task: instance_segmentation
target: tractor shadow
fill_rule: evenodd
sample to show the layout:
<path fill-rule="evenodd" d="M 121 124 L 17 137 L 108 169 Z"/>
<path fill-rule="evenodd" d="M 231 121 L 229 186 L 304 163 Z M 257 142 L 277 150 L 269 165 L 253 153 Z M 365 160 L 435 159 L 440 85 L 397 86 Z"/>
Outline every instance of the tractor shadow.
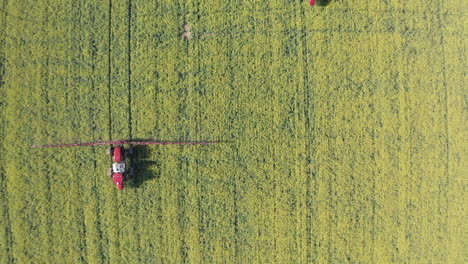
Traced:
<path fill-rule="evenodd" d="M 134 169 L 134 174 L 132 178 L 127 182 L 127 186 L 131 188 L 137 188 L 145 182 L 152 179 L 159 178 L 161 174 L 161 164 L 158 162 L 150 159 L 150 151 L 148 146 L 142 145 L 133 146 L 134 153 L 129 159 L 131 163 L 131 167 Z"/>
<path fill-rule="evenodd" d="M 326 6 L 330 4 L 331 0 L 317 0 L 316 5 L 319 6 Z"/>

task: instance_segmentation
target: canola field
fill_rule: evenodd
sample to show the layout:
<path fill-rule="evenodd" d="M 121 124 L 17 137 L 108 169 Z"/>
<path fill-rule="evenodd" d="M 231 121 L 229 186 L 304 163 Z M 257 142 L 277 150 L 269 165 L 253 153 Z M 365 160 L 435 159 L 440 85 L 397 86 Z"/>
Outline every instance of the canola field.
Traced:
<path fill-rule="evenodd" d="M 466 167 L 467 149 L 466 38 L 467 4 L 461 0 L 369 1 L 331 0 L 312 7 L 305 1 L 271 0 L 204 1 L 134 0 L 84 1 L 62 0 L 1 0 L 0 11 L 0 263 L 464 263 L 467 259 Z M 137 147 L 134 163 L 138 173 L 123 191 L 118 191 L 105 173 L 111 162 L 105 147 L 37 149 L 30 145 L 103 141 L 121 139 L 179 141 L 219 141 L 219 144 L 204 146 L 165 146 Z"/>

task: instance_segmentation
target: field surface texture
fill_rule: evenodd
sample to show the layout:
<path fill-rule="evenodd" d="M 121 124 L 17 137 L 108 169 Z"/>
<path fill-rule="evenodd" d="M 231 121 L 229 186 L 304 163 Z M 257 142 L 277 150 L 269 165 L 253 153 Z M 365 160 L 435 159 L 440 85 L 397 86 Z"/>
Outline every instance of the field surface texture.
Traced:
<path fill-rule="evenodd" d="M 465 263 L 467 259 L 466 167 L 467 149 L 467 3 L 461 0 L 367 1 L 337 0 L 311 7 L 306 1 L 272 0 L 205 1 L 133 0 L 121 1 L 27 0 L 1 0 L 0 11 L 0 263 Z M 88 147 L 35 149 L 30 145 L 118 140 L 221 141 L 217 144 L 204 146 L 154 146 L 136 148 L 136 178 L 119 192 L 105 173 L 111 162 L 105 147 Z"/>

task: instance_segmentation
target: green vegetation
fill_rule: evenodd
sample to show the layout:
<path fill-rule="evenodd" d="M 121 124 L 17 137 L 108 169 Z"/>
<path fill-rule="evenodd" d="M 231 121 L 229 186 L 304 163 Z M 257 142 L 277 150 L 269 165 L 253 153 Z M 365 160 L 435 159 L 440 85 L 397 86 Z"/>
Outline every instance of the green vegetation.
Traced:
<path fill-rule="evenodd" d="M 466 258 L 465 162 L 467 154 L 466 58 L 465 4 L 461 1 L 331 1 L 329 5 L 310 7 L 306 1 L 142 1 L 2 0 L 0 6 L 0 201 L 0 263 L 183 263 L 463 263 Z M 215 146 L 157 146 L 137 149 L 138 177 L 119 193 L 105 173 L 110 164 L 104 147 L 31 149 L 32 144 L 86 142 L 115 139 L 156 139 L 172 141 L 223 141 Z M 190 39 L 184 39 L 184 25 L 189 25 Z"/>

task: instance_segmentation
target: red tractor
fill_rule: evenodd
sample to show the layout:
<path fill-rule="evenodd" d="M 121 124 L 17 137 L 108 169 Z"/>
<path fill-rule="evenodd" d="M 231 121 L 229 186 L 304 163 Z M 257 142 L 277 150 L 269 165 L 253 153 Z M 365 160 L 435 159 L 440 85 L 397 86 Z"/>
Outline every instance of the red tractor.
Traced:
<path fill-rule="evenodd" d="M 133 148 L 131 145 L 126 151 L 124 146 L 119 144 L 120 145 L 110 146 L 107 150 L 107 154 L 112 156 L 114 162 L 111 168 L 108 169 L 108 174 L 113 180 L 119 190 L 122 190 L 124 186 L 124 181 L 132 177 L 133 177 L 134 173 L 133 168 L 127 168 L 127 163 L 124 156 L 133 154 Z"/>
<path fill-rule="evenodd" d="M 84 146 L 89 146 L 110 145 L 107 150 L 107 154 L 112 156 L 113 162 L 112 167 L 108 169 L 108 174 L 113 180 L 119 190 L 122 190 L 124 187 L 124 182 L 134 176 L 134 171 L 132 167 L 131 169 L 126 161 L 126 156 L 131 156 L 134 151 L 133 145 L 204 145 L 213 144 L 217 142 L 169 142 L 147 141 L 142 142 L 121 140 L 121 141 L 96 142 L 92 143 L 61 144 L 55 145 L 36 145 L 31 147 L 61 147 Z M 128 149 L 125 149 L 124 144 L 128 144 L 129 145 Z"/>

